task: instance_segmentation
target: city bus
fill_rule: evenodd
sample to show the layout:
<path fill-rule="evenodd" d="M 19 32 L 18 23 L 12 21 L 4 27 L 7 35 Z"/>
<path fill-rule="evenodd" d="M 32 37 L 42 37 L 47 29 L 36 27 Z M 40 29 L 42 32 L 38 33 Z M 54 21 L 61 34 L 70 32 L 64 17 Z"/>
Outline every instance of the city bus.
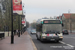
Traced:
<path fill-rule="evenodd" d="M 43 42 L 44 41 L 54 41 L 58 42 L 63 40 L 62 27 L 62 21 L 61 20 L 53 19 L 43 19 L 38 23 L 36 25 L 36 35 L 37 39 Z"/>

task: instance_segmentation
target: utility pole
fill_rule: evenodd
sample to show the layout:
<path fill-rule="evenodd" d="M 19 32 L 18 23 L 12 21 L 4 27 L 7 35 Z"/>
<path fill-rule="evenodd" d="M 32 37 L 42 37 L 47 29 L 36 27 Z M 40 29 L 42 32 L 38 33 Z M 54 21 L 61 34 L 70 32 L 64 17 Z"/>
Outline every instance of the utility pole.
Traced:
<path fill-rule="evenodd" d="M 14 42 L 14 38 L 13 29 L 13 5 L 12 0 L 11 1 L 11 44 L 15 43 Z"/>

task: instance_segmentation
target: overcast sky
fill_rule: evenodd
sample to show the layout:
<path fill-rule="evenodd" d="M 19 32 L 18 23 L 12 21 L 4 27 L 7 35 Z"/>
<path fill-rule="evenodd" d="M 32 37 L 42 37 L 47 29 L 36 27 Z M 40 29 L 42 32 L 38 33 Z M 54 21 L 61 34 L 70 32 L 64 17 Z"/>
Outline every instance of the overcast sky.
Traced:
<path fill-rule="evenodd" d="M 50 17 L 62 15 L 64 13 L 68 13 L 69 10 L 71 14 L 72 13 L 75 13 L 75 0 L 23 0 L 23 2 L 25 5 L 24 11 L 26 11 L 26 20 L 30 22 L 30 23 L 34 21 L 32 20 L 36 20 L 40 18 L 46 17 Z"/>

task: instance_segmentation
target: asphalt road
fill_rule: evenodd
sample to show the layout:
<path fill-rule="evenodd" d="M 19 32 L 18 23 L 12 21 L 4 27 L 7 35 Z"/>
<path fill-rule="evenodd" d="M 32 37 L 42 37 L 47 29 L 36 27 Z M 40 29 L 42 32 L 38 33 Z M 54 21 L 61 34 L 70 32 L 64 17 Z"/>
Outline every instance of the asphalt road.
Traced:
<path fill-rule="evenodd" d="M 38 50 L 75 50 L 75 34 L 66 35 L 62 36 L 64 37 L 62 42 L 61 40 L 59 43 L 53 42 L 48 42 L 50 41 L 44 42 L 42 43 L 41 41 L 37 40 L 36 36 L 37 35 L 33 34 L 34 35 L 30 34 L 30 31 L 29 33 L 37 49 Z"/>

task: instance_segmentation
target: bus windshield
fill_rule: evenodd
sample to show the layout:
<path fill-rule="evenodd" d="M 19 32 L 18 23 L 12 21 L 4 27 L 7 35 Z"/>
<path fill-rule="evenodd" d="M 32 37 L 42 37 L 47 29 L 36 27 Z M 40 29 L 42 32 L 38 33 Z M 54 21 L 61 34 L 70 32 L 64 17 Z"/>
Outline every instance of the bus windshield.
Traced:
<path fill-rule="evenodd" d="M 61 24 L 43 24 L 42 31 L 44 32 L 51 31 L 55 31 L 62 32 L 62 28 Z"/>

